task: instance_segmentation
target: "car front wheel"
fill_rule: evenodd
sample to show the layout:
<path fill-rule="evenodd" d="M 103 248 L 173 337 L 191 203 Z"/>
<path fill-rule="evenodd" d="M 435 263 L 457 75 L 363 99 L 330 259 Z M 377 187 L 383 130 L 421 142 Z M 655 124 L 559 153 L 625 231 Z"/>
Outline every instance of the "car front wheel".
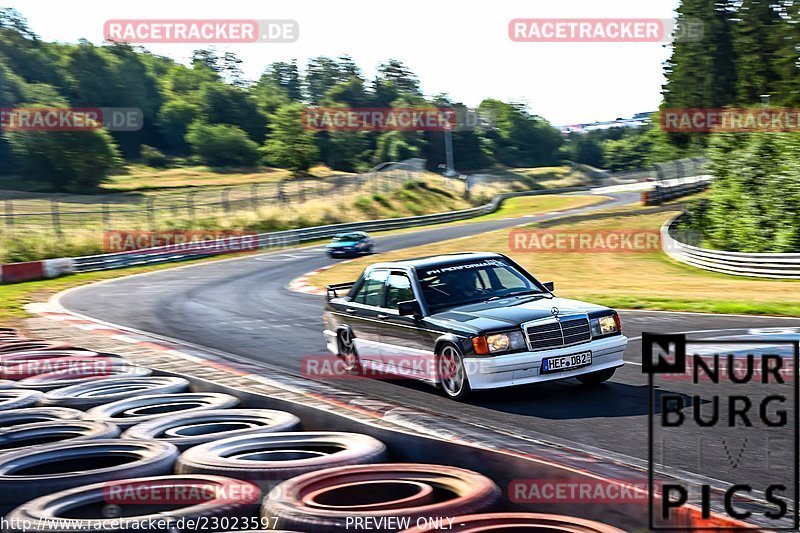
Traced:
<path fill-rule="evenodd" d="M 359 371 L 360 367 L 360 362 L 355 345 L 354 338 L 352 332 L 349 328 L 344 328 L 339 331 L 338 338 L 338 347 L 339 355 L 343 360 L 345 369 L 347 372 L 354 373 Z"/>
<path fill-rule="evenodd" d="M 594 385 L 602 383 L 610 379 L 615 374 L 616 368 L 612 368 L 603 370 L 582 375 L 576 377 L 582 384 L 587 385 Z"/>
<path fill-rule="evenodd" d="M 451 399 L 458 400 L 464 400 L 471 395 L 471 389 L 466 372 L 463 358 L 457 348 L 450 344 L 445 344 L 440 349 L 437 355 L 437 369 L 440 387 L 446 396 Z"/>

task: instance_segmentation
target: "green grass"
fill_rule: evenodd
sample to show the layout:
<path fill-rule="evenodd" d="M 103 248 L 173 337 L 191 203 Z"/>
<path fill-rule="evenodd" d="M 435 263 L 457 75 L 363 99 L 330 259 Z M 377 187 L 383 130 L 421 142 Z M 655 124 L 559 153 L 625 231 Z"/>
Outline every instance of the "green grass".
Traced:
<path fill-rule="evenodd" d="M 508 229 L 481 235 L 479 249 L 508 254 L 540 279 L 555 281 L 558 296 L 585 300 L 614 307 L 658 310 L 742 314 L 800 316 L 800 281 L 747 278 L 710 272 L 676 262 L 660 251 L 642 251 L 630 253 L 532 252 L 510 249 Z M 605 217 L 579 216 L 545 224 L 546 229 L 590 232 L 620 230 L 657 232 L 663 222 L 680 212 L 680 207 L 673 204 L 675 209 L 634 205 L 603 210 Z M 374 262 L 377 258 L 362 258 L 324 271 L 310 279 L 311 284 L 318 286 L 355 279 L 367 264 Z M 454 240 L 381 254 L 379 260 L 391 261 L 411 257 L 457 252 L 464 250 L 464 241 Z"/>

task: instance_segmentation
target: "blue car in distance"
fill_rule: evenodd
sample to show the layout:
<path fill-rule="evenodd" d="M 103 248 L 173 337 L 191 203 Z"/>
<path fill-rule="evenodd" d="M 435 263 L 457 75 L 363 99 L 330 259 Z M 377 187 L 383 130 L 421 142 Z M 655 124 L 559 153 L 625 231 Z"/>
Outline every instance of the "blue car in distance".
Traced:
<path fill-rule="evenodd" d="M 326 252 L 330 257 L 334 257 L 355 256 L 372 253 L 374 244 L 372 239 L 366 232 L 356 231 L 344 233 L 334 235 L 330 243 L 325 246 Z"/>

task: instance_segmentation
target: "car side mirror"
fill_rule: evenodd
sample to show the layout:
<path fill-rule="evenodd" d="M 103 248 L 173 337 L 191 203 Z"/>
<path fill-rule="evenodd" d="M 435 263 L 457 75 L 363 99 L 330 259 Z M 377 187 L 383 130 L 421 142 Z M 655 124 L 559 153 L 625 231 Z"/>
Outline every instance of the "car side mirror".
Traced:
<path fill-rule="evenodd" d="M 404 316 L 413 316 L 417 318 L 421 317 L 422 313 L 420 305 L 417 300 L 410 300 L 398 302 L 398 309 L 399 315 Z"/>
<path fill-rule="evenodd" d="M 544 282 L 543 285 L 548 291 L 553 292 L 554 290 L 554 282 L 552 281 L 548 281 L 550 282 Z"/>

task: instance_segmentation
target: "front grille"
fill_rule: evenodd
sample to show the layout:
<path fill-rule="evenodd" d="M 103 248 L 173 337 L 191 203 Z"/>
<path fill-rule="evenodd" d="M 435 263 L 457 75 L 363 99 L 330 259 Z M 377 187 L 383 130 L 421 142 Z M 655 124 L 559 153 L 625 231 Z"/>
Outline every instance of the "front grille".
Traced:
<path fill-rule="evenodd" d="M 590 328 L 588 318 L 584 317 L 578 318 L 567 318 L 556 321 L 548 322 L 541 324 L 534 324 L 528 325 L 525 329 L 531 350 L 540 350 L 550 348 L 557 348 L 587 342 L 591 340 Z"/>

